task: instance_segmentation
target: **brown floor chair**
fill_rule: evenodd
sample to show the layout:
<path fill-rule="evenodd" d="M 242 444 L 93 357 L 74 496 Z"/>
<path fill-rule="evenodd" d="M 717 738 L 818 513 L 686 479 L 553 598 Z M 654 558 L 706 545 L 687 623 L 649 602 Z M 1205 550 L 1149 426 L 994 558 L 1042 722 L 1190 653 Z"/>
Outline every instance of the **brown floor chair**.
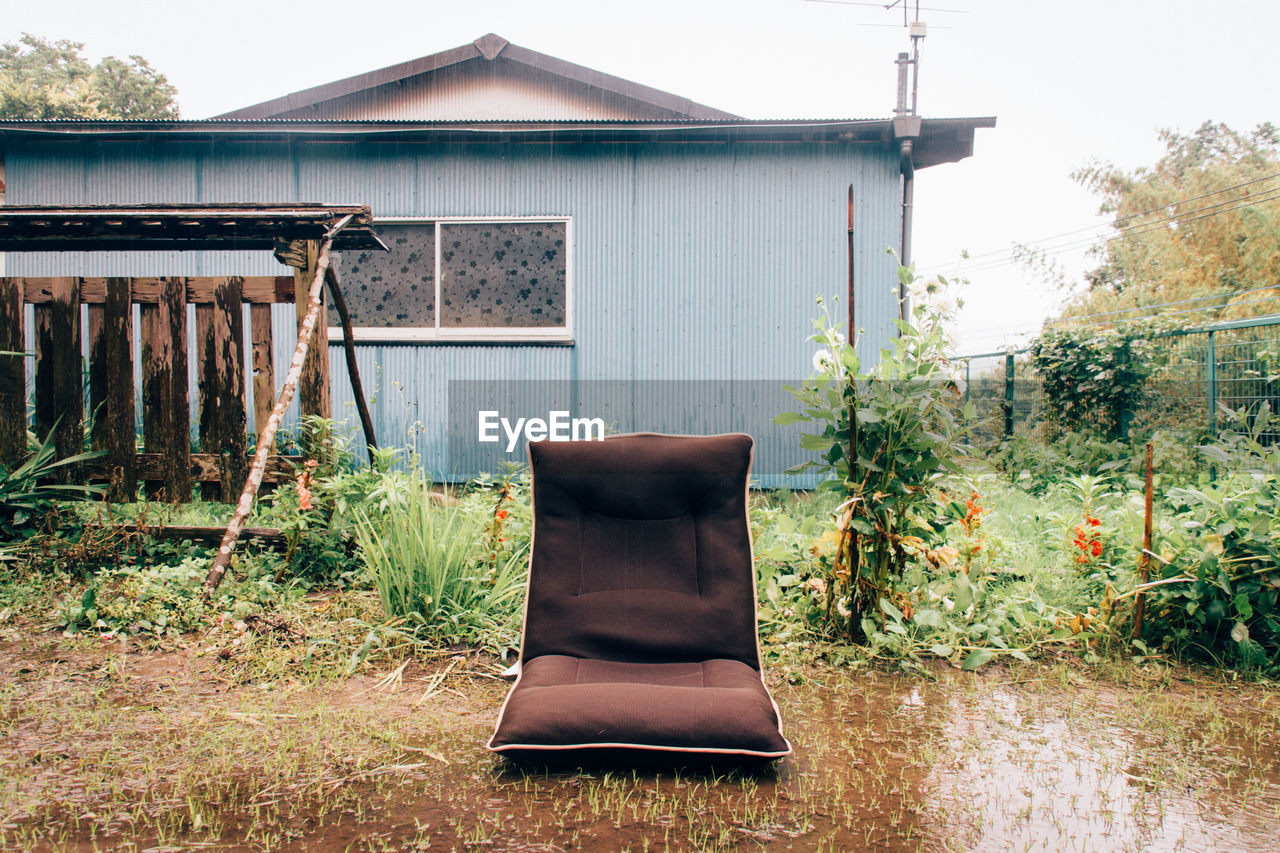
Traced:
<path fill-rule="evenodd" d="M 747 484 L 753 449 L 751 437 L 737 434 L 703 437 L 636 434 L 595 441 L 529 443 L 534 514 L 532 552 L 518 678 L 505 700 L 489 750 L 510 754 L 552 750 L 650 750 L 775 759 L 792 751 L 781 733 L 777 708 L 763 683 L 757 634 L 754 572 L 747 512 Z"/>

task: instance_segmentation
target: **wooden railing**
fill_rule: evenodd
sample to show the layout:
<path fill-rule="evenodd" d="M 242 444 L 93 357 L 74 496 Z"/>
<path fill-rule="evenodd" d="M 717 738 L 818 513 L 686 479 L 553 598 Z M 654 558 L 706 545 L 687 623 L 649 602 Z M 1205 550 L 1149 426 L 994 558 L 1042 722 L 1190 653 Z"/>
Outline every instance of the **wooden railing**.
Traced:
<path fill-rule="evenodd" d="M 206 498 L 232 502 L 238 497 L 247 476 L 247 377 L 252 376 L 255 423 L 264 423 L 275 399 L 271 304 L 294 302 L 301 275 L 277 277 L 131 278 L 0 278 L 0 418 L 0 463 L 10 468 L 25 455 L 27 420 L 26 378 L 28 347 L 24 338 L 23 303 L 34 305 L 34 338 L 28 350 L 34 357 L 32 429 L 41 438 L 53 430 L 58 459 L 83 451 L 85 413 L 80 303 L 87 304 L 89 410 L 94 413 L 91 446 L 106 453 L 81 467 L 64 469 L 59 476 L 66 481 L 107 480 L 109 500 L 133 501 L 141 481 L 150 496 L 169 501 L 190 501 L 194 483 L 200 483 Z M 313 342 L 298 393 L 302 414 L 329 416 L 329 374 L 323 321 Z M 190 436 L 192 414 L 188 391 L 188 304 L 195 305 L 195 345 L 199 452 L 191 453 Z M 143 453 L 137 453 L 133 351 L 133 304 L 139 305 Z M 287 458 L 271 457 L 267 481 L 288 477 L 293 465 Z M 249 303 L 250 366 L 244 361 L 244 303 Z"/>

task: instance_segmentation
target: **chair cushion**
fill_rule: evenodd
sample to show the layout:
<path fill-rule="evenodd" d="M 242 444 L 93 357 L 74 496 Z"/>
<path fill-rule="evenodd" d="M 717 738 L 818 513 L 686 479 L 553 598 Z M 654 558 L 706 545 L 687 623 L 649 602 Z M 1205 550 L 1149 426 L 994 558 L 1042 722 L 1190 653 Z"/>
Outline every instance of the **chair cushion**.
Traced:
<path fill-rule="evenodd" d="M 496 731 L 488 746 L 493 751 L 556 750 L 618 748 L 768 757 L 787 755 L 791 747 L 780 732 L 778 712 L 757 670 L 737 660 L 720 659 L 680 663 L 639 663 L 606 661 L 560 655 L 543 655 L 524 662 L 519 679 L 504 704 Z"/>

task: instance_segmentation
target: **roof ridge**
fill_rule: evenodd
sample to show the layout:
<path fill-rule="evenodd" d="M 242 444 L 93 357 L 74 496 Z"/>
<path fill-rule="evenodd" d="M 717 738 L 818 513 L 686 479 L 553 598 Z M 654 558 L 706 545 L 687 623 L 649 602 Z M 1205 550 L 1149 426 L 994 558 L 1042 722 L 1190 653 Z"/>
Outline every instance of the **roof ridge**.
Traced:
<path fill-rule="evenodd" d="M 692 119 L 738 119 L 742 117 L 670 93 L 513 44 L 496 33 L 487 33 L 468 44 L 313 87 L 209 117 L 213 119 L 265 119 L 341 97 L 402 81 L 471 60 L 481 59 L 489 63 L 499 58 L 608 92 Z"/>

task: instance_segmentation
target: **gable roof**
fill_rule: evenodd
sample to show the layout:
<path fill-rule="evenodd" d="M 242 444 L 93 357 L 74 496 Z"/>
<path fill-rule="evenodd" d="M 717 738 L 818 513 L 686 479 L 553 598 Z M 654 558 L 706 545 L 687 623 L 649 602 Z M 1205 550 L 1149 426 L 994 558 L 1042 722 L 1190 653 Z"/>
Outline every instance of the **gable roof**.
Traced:
<path fill-rule="evenodd" d="M 494 77 L 505 78 L 499 84 L 525 83 L 538 91 L 525 90 L 529 109 L 554 109 L 545 96 L 557 98 L 560 107 L 580 114 L 485 116 L 489 118 L 531 119 L 574 118 L 664 120 L 733 120 L 741 117 L 663 91 L 521 47 L 491 32 L 462 46 L 304 90 L 218 115 L 215 119 L 261 120 L 266 119 L 420 119 L 481 118 L 475 115 L 422 114 L 421 91 L 448 86 L 451 76 L 464 75 L 464 85 L 472 87 Z M 599 113 L 591 115 L 591 103 L 599 104 Z M 541 102 L 535 103 L 536 94 L 545 95 Z"/>

